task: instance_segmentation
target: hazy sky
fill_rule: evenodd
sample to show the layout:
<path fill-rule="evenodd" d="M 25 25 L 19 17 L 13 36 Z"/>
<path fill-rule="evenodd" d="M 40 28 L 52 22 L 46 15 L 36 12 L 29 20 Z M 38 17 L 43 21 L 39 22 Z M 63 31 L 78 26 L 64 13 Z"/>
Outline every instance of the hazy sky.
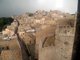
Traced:
<path fill-rule="evenodd" d="M 71 13 L 75 13 L 77 10 L 77 8 L 78 0 L 0 0 L 0 17 L 5 16 L 9 16 L 21 14 L 27 12 L 33 12 L 40 9 L 41 10 L 59 10 Z"/>

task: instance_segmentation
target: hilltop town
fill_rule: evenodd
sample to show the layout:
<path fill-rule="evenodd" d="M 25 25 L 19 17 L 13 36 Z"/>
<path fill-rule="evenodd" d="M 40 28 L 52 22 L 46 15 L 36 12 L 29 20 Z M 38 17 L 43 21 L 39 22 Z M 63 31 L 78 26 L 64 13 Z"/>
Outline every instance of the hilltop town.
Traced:
<path fill-rule="evenodd" d="M 1 31 L 0 34 L 0 59 L 3 60 L 13 60 L 11 59 L 18 60 L 39 60 L 37 59 L 42 60 L 70 60 L 71 58 L 72 51 L 74 39 L 75 27 L 76 18 L 76 14 L 72 14 L 66 13 L 56 10 L 52 11 L 48 11 L 50 12 L 44 11 L 37 11 L 34 13 L 27 13 L 17 16 L 11 16 L 11 17 L 13 20 L 10 25 L 6 25 L 6 28 Z"/>

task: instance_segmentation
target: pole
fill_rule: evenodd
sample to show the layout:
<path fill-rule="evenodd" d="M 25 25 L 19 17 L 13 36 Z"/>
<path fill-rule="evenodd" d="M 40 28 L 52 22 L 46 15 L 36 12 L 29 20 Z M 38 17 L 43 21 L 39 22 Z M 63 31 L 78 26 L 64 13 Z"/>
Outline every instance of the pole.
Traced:
<path fill-rule="evenodd" d="M 76 26 L 75 29 L 76 27 L 75 36 L 73 48 L 72 59 L 70 60 L 80 60 L 80 0 L 78 0 L 78 10 L 76 23 Z"/>

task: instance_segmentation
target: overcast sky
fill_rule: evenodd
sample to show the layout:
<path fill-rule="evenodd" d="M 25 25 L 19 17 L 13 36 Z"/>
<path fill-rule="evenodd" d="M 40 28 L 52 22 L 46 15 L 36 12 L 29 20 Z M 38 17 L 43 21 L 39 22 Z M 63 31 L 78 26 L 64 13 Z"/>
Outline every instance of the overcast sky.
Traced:
<path fill-rule="evenodd" d="M 46 11 L 53 10 L 59 10 L 71 13 L 75 13 L 77 10 L 77 8 L 78 0 L 0 0 L 0 17 L 4 16 L 8 16 L 17 15 L 27 12 L 35 12 L 37 10 L 48 10 Z"/>

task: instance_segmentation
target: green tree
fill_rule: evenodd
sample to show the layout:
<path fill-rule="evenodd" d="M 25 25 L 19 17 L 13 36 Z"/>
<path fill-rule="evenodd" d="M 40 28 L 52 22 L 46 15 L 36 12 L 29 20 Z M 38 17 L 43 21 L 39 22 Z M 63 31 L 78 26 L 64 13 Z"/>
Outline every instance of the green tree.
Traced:
<path fill-rule="evenodd" d="M 2 19 L 0 19 L 0 27 L 3 27 L 4 25 L 4 20 Z"/>

